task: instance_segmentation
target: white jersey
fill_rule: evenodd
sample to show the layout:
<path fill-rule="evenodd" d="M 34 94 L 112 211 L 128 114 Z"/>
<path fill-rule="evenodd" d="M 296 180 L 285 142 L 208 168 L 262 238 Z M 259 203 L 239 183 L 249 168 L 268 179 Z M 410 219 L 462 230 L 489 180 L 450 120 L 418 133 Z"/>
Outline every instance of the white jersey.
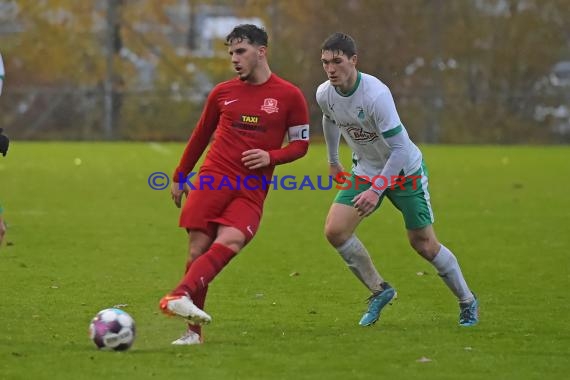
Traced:
<path fill-rule="evenodd" d="M 391 92 L 387 86 L 375 77 L 358 71 L 357 81 L 352 91 L 348 95 L 340 94 L 328 80 L 320 85 L 317 90 L 316 98 L 324 116 L 334 122 L 353 152 L 353 163 L 352 170 L 356 175 L 372 177 L 379 175 L 382 171 L 391 154 L 391 149 L 385 139 L 403 132 L 407 143 L 405 147 L 407 159 L 401 169 L 405 175 L 412 174 L 421 167 L 422 155 L 419 149 L 410 139 L 399 118 Z"/>
<path fill-rule="evenodd" d="M 4 67 L 2 57 L 0 53 L 0 94 L 1 96 L 2 90 L 3 82 L 5 75 Z"/>

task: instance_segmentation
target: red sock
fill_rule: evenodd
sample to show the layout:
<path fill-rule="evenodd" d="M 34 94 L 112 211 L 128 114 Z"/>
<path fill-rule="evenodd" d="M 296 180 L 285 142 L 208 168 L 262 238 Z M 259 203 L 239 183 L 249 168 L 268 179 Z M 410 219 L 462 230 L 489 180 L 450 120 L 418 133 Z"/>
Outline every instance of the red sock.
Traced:
<path fill-rule="evenodd" d="M 186 264 L 185 272 L 186 274 L 194 261 L 193 259 L 189 259 Z"/>
<path fill-rule="evenodd" d="M 195 305 L 204 311 L 206 297 L 208 289 L 208 287 L 204 287 L 206 288 L 200 288 L 198 291 L 191 295 L 192 300 Z M 199 325 L 188 324 L 188 329 L 196 333 L 202 337 L 202 339 L 203 339 L 201 326 Z"/>
<path fill-rule="evenodd" d="M 182 280 L 171 294 L 180 295 L 188 293 L 194 301 L 194 299 L 201 289 L 206 289 L 208 285 L 215 277 L 229 262 L 237 253 L 232 250 L 228 247 L 218 243 L 215 243 L 210 246 L 209 250 L 200 256 L 189 265 L 187 272 Z M 205 299 L 205 291 L 203 297 Z"/>
<path fill-rule="evenodd" d="M 204 310 L 205 305 L 205 301 L 208 289 L 208 287 L 199 289 L 196 293 L 191 295 L 194 304 L 201 309 Z M 203 341 L 203 336 L 202 332 L 201 325 L 196 325 L 188 323 L 188 330 L 192 331 L 200 336 Z M 189 270 L 194 260 L 189 259 L 186 264 L 186 268 L 185 273 Z"/>

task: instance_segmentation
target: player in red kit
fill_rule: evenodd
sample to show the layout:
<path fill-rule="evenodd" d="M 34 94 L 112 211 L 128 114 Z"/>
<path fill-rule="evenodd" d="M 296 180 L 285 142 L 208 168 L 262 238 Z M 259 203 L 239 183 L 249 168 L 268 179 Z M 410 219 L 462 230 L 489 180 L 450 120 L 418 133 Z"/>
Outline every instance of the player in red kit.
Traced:
<path fill-rule="evenodd" d="M 163 313 L 182 317 L 188 321 L 188 332 L 172 343 L 178 346 L 203 343 L 201 326 L 210 322 L 212 318 L 203 310 L 209 283 L 252 238 L 258 230 L 268 186 L 263 186 L 263 178 L 271 178 L 275 166 L 293 161 L 305 155 L 308 148 L 309 128 L 307 103 L 300 89 L 272 73 L 267 61 L 267 34 L 263 29 L 253 25 L 238 25 L 226 38 L 226 43 L 237 78 L 218 84 L 209 95 L 200 119 L 186 147 L 179 164 L 174 173 L 171 194 L 176 205 L 180 207 L 183 194 L 188 194 L 180 218 L 180 226 L 185 228 L 189 235 L 189 255 L 185 275 L 173 291 L 161 299 L 159 306 Z M 207 177 L 215 182 L 213 186 L 190 186 L 185 181 L 213 136 L 213 141 L 198 174 L 200 178 Z M 289 143 L 282 147 L 286 135 Z M 247 184 L 242 182 L 247 176 Z"/>

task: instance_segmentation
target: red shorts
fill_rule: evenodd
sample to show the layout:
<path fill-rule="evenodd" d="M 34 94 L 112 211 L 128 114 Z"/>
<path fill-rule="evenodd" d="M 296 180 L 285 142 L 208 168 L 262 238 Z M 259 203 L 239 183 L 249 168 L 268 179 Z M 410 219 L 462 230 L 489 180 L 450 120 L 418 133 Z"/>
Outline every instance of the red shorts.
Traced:
<path fill-rule="evenodd" d="M 203 232 L 214 239 L 217 235 L 217 230 L 219 225 L 229 226 L 239 229 L 245 236 L 247 244 L 250 241 L 258 230 L 262 214 L 264 196 L 260 198 L 260 194 L 253 194 L 255 191 L 230 189 L 225 187 L 219 189 L 201 188 L 197 187 L 196 189 L 190 191 L 187 199 L 183 207 L 180 217 L 179 226 L 191 230 L 198 230 Z M 248 191 L 253 193 L 248 195 Z"/>

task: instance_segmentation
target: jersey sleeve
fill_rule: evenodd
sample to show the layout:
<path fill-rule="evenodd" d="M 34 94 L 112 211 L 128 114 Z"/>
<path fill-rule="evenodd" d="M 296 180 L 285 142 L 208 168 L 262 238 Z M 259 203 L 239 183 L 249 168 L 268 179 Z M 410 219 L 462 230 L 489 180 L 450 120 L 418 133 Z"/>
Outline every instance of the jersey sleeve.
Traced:
<path fill-rule="evenodd" d="M 375 192 L 380 195 L 384 192 L 386 187 L 383 183 L 384 179 L 391 179 L 400 174 L 403 169 L 404 171 L 405 164 L 408 158 L 408 152 L 406 148 L 409 144 L 410 141 L 406 133 L 398 133 L 385 138 L 385 139 L 391 150 L 389 158 L 383 168 L 379 178 L 371 189 Z"/>
<path fill-rule="evenodd" d="M 319 86 L 316 92 L 316 100 L 322 112 L 322 122 L 323 132 L 327 149 L 328 160 L 329 164 L 339 164 L 339 152 L 338 154 L 340 139 L 340 131 L 331 117 L 326 98 L 326 89 L 327 83 L 325 82 Z"/>
<path fill-rule="evenodd" d="M 301 138 L 304 139 L 308 139 L 309 116 L 307 103 L 302 93 L 296 86 L 292 94 L 291 107 L 288 114 L 287 119 L 287 124 L 289 137 L 300 137 L 302 135 L 307 138 Z M 301 133 L 295 133 L 295 131 L 299 131 L 304 128 L 306 128 L 306 135 Z M 298 139 L 300 138 L 293 138 Z"/>
<path fill-rule="evenodd" d="M 287 118 L 287 134 L 289 143 L 286 146 L 279 149 L 269 151 L 270 161 L 270 165 L 278 165 L 290 162 L 302 157 L 307 153 L 309 142 L 309 120 L 307 103 L 301 91 L 295 87 L 292 96 L 291 106 Z"/>
<path fill-rule="evenodd" d="M 391 92 L 386 86 L 375 98 L 372 102 L 372 111 L 371 113 L 375 123 L 383 137 L 386 138 L 393 136 L 402 131 L 401 121 L 397 112 L 395 104 Z"/>
<path fill-rule="evenodd" d="M 292 106 L 288 116 L 287 124 L 288 128 L 287 134 L 289 142 L 298 140 L 309 141 L 309 124 L 308 107 L 305 99 L 301 91 L 296 87 L 295 90 L 292 94 Z"/>
<path fill-rule="evenodd" d="M 200 118 L 189 140 L 179 163 L 174 172 L 173 177 L 173 182 L 182 182 L 193 169 L 206 148 L 218 124 L 220 116 L 220 112 L 218 100 L 219 87 L 215 87 L 209 95 Z"/>

